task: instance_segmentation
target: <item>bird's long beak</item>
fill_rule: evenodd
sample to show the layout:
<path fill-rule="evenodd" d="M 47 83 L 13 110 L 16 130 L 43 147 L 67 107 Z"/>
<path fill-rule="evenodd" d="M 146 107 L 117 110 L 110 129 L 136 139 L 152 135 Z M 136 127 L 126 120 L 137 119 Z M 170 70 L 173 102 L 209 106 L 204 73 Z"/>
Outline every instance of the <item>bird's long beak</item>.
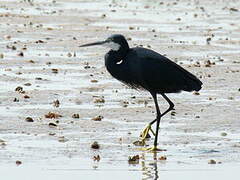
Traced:
<path fill-rule="evenodd" d="M 100 41 L 98 42 L 90 43 L 78 46 L 80 47 L 84 47 L 97 45 L 101 45 L 107 43 L 107 41 Z"/>

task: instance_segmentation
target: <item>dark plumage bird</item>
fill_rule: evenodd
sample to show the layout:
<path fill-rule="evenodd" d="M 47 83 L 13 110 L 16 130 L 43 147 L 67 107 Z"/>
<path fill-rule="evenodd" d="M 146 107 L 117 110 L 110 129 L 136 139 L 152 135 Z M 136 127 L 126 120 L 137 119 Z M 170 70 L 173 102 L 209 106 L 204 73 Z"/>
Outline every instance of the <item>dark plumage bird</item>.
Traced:
<path fill-rule="evenodd" d="M 79 47 L 84 47 L 88 46 L 99 45 L 110 47 L 111 49 L 105 56 L 105 65 L 109 73 L 115 78 L 129 86 L 135 89 L 139 89 L 149 91 L 152 96 L 153 97 L 156 109 L 156 119 L 149 123 L 147 127 L 143 131 L 141 135 L 143 143 L 146 138 L 150 130 L 155 135 L 154 146 L 151 150 L 157 150 L 158 131 L 161 117 L 170 111 L 173 110 L 174 106 L 173 102 L 166 96 L 166 93 L 176 93 L 182 91 L 199 91 L 201 88 L 202 82 L 195 76 L 180 66 L 170 60 L 166 57 L 161 55 L 158 53 L 149 49 L 138 47 L 133 48 L 129 48 L 128 43 L 124 36 L 119 34 L 115 34 L 103 41 L 82 45 Z M 162 113 L 160 112 L 157 100 L 157 94 L 159 94 L 169 103 L 169 107 L 166 111 Z M 157 121 L 155 134 L 150 126 Z"/>

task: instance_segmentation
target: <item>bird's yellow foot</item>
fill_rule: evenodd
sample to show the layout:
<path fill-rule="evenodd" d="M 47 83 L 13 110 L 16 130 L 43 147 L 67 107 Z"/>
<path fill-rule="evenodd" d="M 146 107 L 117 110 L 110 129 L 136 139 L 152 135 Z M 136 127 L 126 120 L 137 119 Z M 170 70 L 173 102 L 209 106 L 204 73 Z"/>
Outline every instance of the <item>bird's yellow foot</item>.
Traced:
<path fill-rule="evenodd" d="M 158 146 L 152 146 L 154 147 L 149 147 L 139 148 L 139 150 L 153 152 L 162 151 L 166 151 L 166 149 L 160 149 L 156 147 Z"/>
<path fill-rule="evenodd" d="M 133 143 L 134 145 L 139 146 L 145 146 L 146 145 L 145 141 L 146 139 L 151 137 L 149 134 L 149 132 L 150 130 L 155 137 L 155 134 L 151 128 L 151 126 L 149 123 L 146 128 L 143 128 L 145 129 L 141 132 L 140 136 L 141 138 L 142 139 L 134 142 Z"/>
<path fill-rule="evenodd" d="M 145 139 L 150 137 L 149 132 L 150 130 L 155 137 L 155 134 L 151 128 L 151 126 L 149 123 L 146 128 L 144 128 L 140 135 L 140 136 L 144 141 Z"/>
<path fill-rule="evenodd" d="M 136 146 L 145 146 L 146 145 L 145 140 L 138 140 L 132 143 Z"/>

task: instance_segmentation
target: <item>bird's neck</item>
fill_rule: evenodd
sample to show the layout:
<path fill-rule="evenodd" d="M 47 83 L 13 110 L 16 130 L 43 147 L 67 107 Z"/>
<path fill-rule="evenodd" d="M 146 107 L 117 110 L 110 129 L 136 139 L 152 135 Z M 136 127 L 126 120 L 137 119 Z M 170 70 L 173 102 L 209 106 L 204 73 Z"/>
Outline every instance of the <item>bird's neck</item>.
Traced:
<path fill-rule="evenodd" d="M 124 59 L 126 56 L 129 50 L 129 47 L 123 47 L 125 48 L 121 47 L 116 51 L 112 50 L 111 50 L 108 52 L 112 58 L 115 62 L 118 62 Z"/>
<path fill-rule="evenodd" d="M 120 67 L 121 65 L 125 60 L 125 58 L 128 52 L 129 48 L 127 49 L 121 49 L 121 48 L 117 51 L 110 50 L 105 56 L 105 65 L 110 74 L 114 77 L 118 79 L 119 79 L 119 75 L 120 71 L 122 71 Z"/>

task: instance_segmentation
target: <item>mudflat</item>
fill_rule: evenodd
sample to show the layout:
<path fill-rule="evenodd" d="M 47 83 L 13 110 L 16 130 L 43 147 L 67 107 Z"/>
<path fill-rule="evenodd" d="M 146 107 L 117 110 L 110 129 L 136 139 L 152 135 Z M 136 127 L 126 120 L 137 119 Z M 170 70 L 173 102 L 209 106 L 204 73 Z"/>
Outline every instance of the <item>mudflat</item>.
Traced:
<path fill-rule="evenodd" d="M 213 0 L 193 1 L 189 0 L 177 1 L 115 1 L 45 0 L 27 1 L 0 1 L 0 140 L 0 165 L 4 179 L 30 178 L 41 179 L 66 179 L 70 178 L 101 179 L 170 179 L 182 177 L 186 179 L 199 178 L 224 179 L 228 178 L 237 179 L 237 173 L 240 169 L 240 82 L 240 26 L 238 22 L 240 17 L 240 1 L 231 1 L 223 0 L 219 2 Z M 175 110 L 162 118 L 159 139 L 159 147 L 167 151 L 155 153 L 142 151 L 132 143 L 139 139 L 140 132 L 155 116 L 155 107 L 149 93 L 133 90 L 112 78 L 104 67 L 104 54 L 109 50 L 103 47 L 79 48 L 81 44 L 102 40 L 112 34 L 122 34 L 128 39 L 130 46 L 141 46 L 152 49 L 166 56 L 197 76 L 203 83 L 203 89 L 198 93 L 189 93 L 169 94 L 168 96 L 175 104 Z M 163 99 L 159 97 L 160 110 L 165 110 L 168 106 Z M 149 138 L 147 145 L 153 145 L 153 138 Z M 138 157 L 136 161 L 129 161 L 129 157 Z"/>

